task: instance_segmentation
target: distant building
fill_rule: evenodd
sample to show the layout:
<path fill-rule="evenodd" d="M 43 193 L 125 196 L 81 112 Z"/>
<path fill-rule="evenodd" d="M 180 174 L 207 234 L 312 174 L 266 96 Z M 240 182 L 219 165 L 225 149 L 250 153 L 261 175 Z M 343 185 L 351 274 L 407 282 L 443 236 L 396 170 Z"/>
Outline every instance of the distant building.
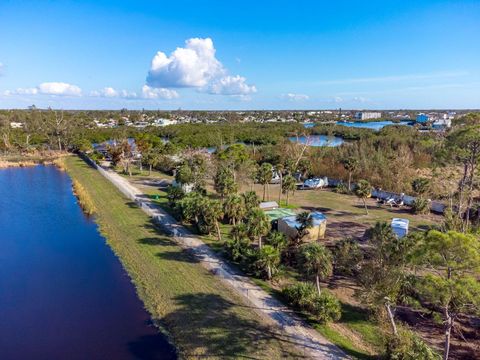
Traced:
<path fill-rule="evenodd" d="M 432 127 L 432 128 L 436 130 L 440 130 L 448 128 L 450 128 L 453 120 L 446 118 L 442 119 L 439 119 L 433 122 Z"/>
<path fill-rule="evenodd" d="M 429 115 L 427 115 L 423 113 L 418 113 L 416 117 L 416 122 L 419 123 L 425 123 L 429 121 L 430 119 Z"/>
<path fill-rule="evenodd" d="M 177 120 L 163 119 L 165 118 L 161 118 L 154 120 L 153 125 L 154 126 L 166 126 L 170 125 L 177 124 Z"/>
<path fill-rule="evenodd" d="M 381 112 L 356 112 L 354 116 L 355 119 L 359 120 L 376 119 L 381 118 L 382 114 Z"/>
<path fill-rule="evenodd" d="M 10 127 L 13 128 L 21 128 L 23 127 L 23 123 L 19 122 L 10 122 Z"/>

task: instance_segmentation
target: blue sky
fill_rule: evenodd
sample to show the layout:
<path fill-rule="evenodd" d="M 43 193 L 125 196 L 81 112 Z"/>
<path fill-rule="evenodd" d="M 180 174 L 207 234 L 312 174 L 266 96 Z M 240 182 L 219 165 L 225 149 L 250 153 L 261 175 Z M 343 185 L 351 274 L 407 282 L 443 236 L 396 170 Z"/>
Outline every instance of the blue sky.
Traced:
<path fill-rule="evenodd" d="M 32 104 L 68 109 L 142 109 L 243 109 L 402 108 L 480 108 L 480 1 L 247 1 L 236 2 L 220 1 L 15 1 L 1 0 L 0 8 L 0 108 L 25 107 Z"/>

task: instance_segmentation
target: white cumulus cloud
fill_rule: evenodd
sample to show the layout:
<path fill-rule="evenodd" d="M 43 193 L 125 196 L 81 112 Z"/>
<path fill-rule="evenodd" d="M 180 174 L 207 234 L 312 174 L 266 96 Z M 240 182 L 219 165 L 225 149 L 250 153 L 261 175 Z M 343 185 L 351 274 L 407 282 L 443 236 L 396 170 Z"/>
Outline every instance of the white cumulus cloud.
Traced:
<path fill-rule="evenodd" d="M 180 88 L 185 87 L 196 88 L 211 94 L 236 95 L 241 95 L 250 94 L 256 92 L 255 86 L 247 84 L 245 78 L 239 75 L 231 76 L 220 61 L 216 57 L 216 50 L 211 38 L 192 38 L 185 41 L 185 47 L 179 47 L 168 56 L 163 52 L 159 50 L 152 60 L 150 69 L 146 81 L 148 87 L 155 88 Z"/>
<path fill-rule="evenodd" d="M 119 95 L 118 91 L 111 87 L 106 87 L 100 90 L 95 90 L 90 93 L 90 96 L 99 97 L 118 97 Z"/>
<path fill-rule="evenodd" d="M 41 94 L 46 95 L 71 96 L 82 96 L 82 90 L 77 86 L 66 83 L 60 82 L 45 82 L 35 87 L 27 88 L 18 88 L 14 90 L 10 90 L 4 91 L 4 95 L 37 95 Z"/>
<path fill-rule="evenodd" d="M 113 98 L 117 98 L 132 99 L 137 98 L 137 94 L 135 92 L 131 92 L 126 90 L 117 90 L 111 87 L 106 87 L 100 90 L 95 90 L 90 93 L 90 96 L 97 97 Z"/>
<path fill-rule="evenodd" d="M 281 95 L 281 98 L 291 101 L 304 101 L 309 100 L 309 96 L 304 94 L 289 93 Z"/>
<path fill-rule="evenodd" d="M 145 84 L 142 88 L 142 97 L 146 99 L 164 99 L 168 100 L 178 98 L 179 94 L 174 90 L 163 88 L 157 88 L 151 87 Z"/>
<path fill-rule="evenodd" d="M 60 82 L 46 82 L 38 85 L 38 91 L 42 94 L 52 95 L 73 96 L 81 96 L 82 90 L 77 86 L 66 83 Z"/>
<path fill-rule="evenodd" d="M 228 75 L 215 80 L 209 85 L 208 92 L 212 94 L 233 95 L 244 95 L 251 94 L 257 92 L 257 88 L 253 85 L 248 85 L 245 78 L 239 75 L 233 76 Z"/>
<path fill-rule="evenodd" d="M 185 42 L 185 48 L 179 47 L 168 56 L 163 52 L 159 51 L 154 57 L 151 63 L 151 67 L 147 77 L 147 85 L 154 87 L 201 87 L 206 85 L 212 79 L 224 73 L 223 65 L 215 58 L 215 50 L 212 39 L 191 38 Z"/>

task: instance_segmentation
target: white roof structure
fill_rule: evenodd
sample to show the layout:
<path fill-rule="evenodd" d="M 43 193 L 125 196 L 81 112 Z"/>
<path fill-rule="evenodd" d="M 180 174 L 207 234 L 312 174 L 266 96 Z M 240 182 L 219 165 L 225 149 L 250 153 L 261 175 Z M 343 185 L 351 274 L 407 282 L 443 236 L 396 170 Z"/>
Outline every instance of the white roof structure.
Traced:
<path fill-rule="evenodd" d="M 260 209 L 264 210 L 268 210 L 275 209 L 279 208 L 279 206 L 277 202 L 275 201 L 269 201 L 267 202 L 261 202 L 259 205 Z"/>
<path fill-rule="evenodd" d="M 392 229 L 399 238 L 406 236 L 408 233 L 409 224 L 409 220 L 408 219 L 398 218 L 393 218 L 391 224 Z"/>

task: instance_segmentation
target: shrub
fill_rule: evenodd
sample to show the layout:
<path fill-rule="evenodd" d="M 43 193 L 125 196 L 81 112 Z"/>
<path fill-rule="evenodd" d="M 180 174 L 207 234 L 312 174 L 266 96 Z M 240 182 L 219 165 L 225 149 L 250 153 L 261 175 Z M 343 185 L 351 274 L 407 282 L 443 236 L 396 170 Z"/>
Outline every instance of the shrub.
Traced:
<path fill-rule="evenodd" d="M 283 295 L 284 295 L 289 303 L 295 307 L 304 310 L 308 307 L 314 297 L 317 293 L 317 291 L 313 285 L 309 283 L 300 282 L 300 283 L 295 284 L 287 287 L 282 290 Z"/>
<path fill-rule="evenodd" d="M 426 360 L 436 360 L 441 358 L 438 354 L 433 351 L 427 344 L 412 331 L 407 329 L 402 329 L 398 332 L 398 336 L 389 336 L 386 340 L 386 359 L 391 360 L 415 360 L 419 359 Z"/>
<path fill-rule="evenodd" d="M 334 269 L 335 273 L 345 275 L 351 275 L 355 273 L 359 264 L 363 257 L 362 253 L 356 241 L 352 239 L 344 239 L 337 243 L 333 251 L 334 255 Z"/>
<path fill-rule="evenodd" d="M 100 152 L 94 151 L 94 152 L 89 155 L 89 156 L 96 164 L 100 164 L 101 161 L 104 160 L 104 156 Z"/>
<path fill-rule="evenodd" d="M 318 322 L 326 323 L 339 320 L 341 316 L 341 306 L 339 300 L 333 295 L 325 291 L 323 291 L 318 297 L 317 293 L 310 306 L 309 312 L 315 317 Z"/>
<path fill-rule="evenodd" d="M 250 242 L 248 238 L 238 237 L 240 238 L 230 238 L 225 241 L 224 246 L 226 252 L 230 258 L 234 261 L 244 261 L 248 255 L 248 251 L 250 246 Z"/>
<path fill-rule="evenodd" d="M 334 190 L 336 193 L 343 194 L 348 194 L 351 192 L 348 189 L 347 185 L 343 183 L 339 183 L 335 188 Z"/>
<path fill-rule="evenodd" d="M 338 300 L 335 296 L 325 291 L 323 291 L 319 296 L 314 285 L 309 283 L 298 283 L 282 289 L 282 292 L 289 304 L 296 308 L 309 314 L 320 322 L 325 323 L 339 320 L 341 316 L 341 306 Z"/>
<path fill-rule="evenodd" d="M 176 205 L 177 201 L 182 199 L 185 195 L 185 194 L 182 188 L 178 186 L 174 186 L 170 185 L 167 189 L 167 193 L 168 205 L 172 208 Z"/>
<path fill-rule="evenodd" d="M 412 212 L 415 214 L 424 214 L 429 212 L 429 204 L 428 200 L 420 197 L 419 197 L 415 199 L 412 205 Z"/>

